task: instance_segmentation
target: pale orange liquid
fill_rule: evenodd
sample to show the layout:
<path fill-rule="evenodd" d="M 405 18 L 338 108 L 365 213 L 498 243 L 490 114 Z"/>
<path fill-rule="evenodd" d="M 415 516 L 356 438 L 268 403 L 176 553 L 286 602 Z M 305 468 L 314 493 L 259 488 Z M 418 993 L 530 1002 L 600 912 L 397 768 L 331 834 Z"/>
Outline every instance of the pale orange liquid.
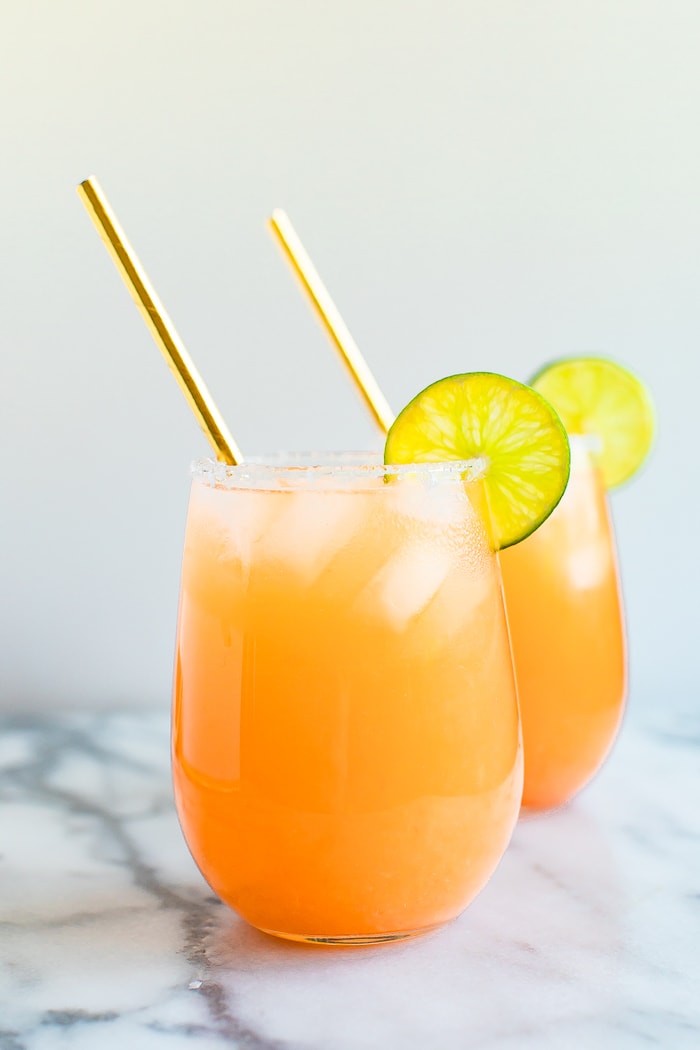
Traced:
<path fill-rule="evenodd" d="M 429 496 L 419 486 L 402 509 L 399 487 L 380 483 L 362 492 L 228 491 L 193 482 L 184 554 L 173 721 L 174 784 L 180 821 L 193 856 L 213 890 L 254 926 L 286 937 L 334 942 L 370 942 L 430 929 L 455 917 L 483 886 L 506 848 L 519 808 L 523 766 L 518 713 L 497 562 L 461 486 L 456 485 L 446 515 L 431 521 Z"/>
<path fill-rule="evenodd" d="M 605 493 L 598 474 L 580 450 L 575 457 L 568 489 L 552 516 L 527 540 L 502 552 L 500 557 L 520 702 L 525 758 L 523 806 L 542 808 L 556 806 L 568 800 L 591 779 L 609 752 L 621 722 L 626 691 L 626 656 L 622 605 L 611 522 Z"/>

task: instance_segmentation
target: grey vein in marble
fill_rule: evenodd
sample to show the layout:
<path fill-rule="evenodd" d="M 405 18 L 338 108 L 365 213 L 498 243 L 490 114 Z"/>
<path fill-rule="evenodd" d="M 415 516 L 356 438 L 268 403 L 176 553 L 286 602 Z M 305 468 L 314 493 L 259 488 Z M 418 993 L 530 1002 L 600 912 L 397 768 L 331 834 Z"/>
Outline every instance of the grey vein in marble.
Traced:
<path fill-rule="evenodd" d="M 0 1050 L 55 1050 L 59 1048 L 162 1050 L 233 1047 L 243 1050 L 516 1050 L 574 1048 L 700 1048 L 700 717 L 680 710 L 627 724 L 612 758 L 592 786 L 570 806 L 556 813 L 523 819 L 495 876 L 475 903 L 452 926 L 419 940 L 373 949 L 329 950 L 276 941 L 252 929 L 213 897 L 194 866 L 179 832 L 171 797 L 167 714 L 160 712 L 67 715 L 50 719 L 4 718 L 0 723 Z"/>

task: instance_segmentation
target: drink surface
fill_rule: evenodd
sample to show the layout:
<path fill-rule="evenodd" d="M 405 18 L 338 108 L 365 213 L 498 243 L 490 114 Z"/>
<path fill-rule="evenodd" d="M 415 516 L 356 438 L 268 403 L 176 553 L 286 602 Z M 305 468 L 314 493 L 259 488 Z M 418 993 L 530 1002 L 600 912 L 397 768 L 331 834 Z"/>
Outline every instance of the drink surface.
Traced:
<path fill-rule="evenodd" d="M 626 659 L 623 614 L 612 528 L 604 487 L 585 450 L 578 448 L 573 458 L 570 482 L 560 504 L 538 531 L 518 545 L 501 552 L 500 558 L 520 703 L 525 759 L 523 805 L 540 808 L 559 805 L 568 800 L 591 779 L 609 752 L 621 722 L 626 690 Z"/>
<path fill-rule="evenodd" d="M 391 483 L 375 476 L 342 491 L 322 483 L 319 488 L 239 489 L 193 482 L 184 553 L 173 720 L 174 783 L 180 820 L 192 854 L 213 890 L 255 926 L 285 936 L 336 941 L 404 935 L 453 919 L 480 890 L 505 850 L 519 809 L 522 771 L 519 722 L 497 562 L 460 480 L 429 486 L 415 478 Z"/>

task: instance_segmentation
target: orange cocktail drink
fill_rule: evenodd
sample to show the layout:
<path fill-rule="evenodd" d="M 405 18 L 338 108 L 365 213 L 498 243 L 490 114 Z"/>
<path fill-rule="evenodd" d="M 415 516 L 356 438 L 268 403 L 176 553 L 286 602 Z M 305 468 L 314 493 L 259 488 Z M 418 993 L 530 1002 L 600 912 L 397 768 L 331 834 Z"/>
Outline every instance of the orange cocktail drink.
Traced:
<path fill-rule="evenodd" d="M 173 721 L 174 784 L 179 818 L 192 855 L 212 889 L 254 926 L 283 937 L 333 943 L 368 943 L 408 936 L 454 919 L 482 888 L 506 848 L 521 804 L 522 760 L 518 709 L 497 563 L 463 477 L 465 464 L 434 464 L 392 469 L 337 459 L 326 467 L 269 465 L 227 467 L 203 460 L 194 471 L 183 562 Z"/>
<path fill-rule="evenodd" d="M 549 519 L 530 537 L 500 554 L 512 647 L 517 676 L 525 753 L 523 806 L 541 808 L 564 803 L 591 779 L 609 752 L 621 721 L 626 691 L 626 660 L 623 612 L 614 540 L 605 487 L 584 438 L 571 437 L 572 458 L 570 479 L 565 495 Z"/>

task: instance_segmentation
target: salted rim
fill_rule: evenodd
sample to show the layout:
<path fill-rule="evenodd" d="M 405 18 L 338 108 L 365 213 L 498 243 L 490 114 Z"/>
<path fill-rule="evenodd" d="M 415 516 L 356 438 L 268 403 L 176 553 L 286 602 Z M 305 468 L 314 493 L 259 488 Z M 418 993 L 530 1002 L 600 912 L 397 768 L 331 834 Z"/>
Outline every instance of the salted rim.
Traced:
<path fill-rule="evenodd" d="M 586 465 L 591 466 L 595 461 L 596 456 L 602 452 L 603 446 L 603 440 L 596 434 L 579 434 L 567 432 L 570 447 L 572 471 Z"/>
<path fill-rule="evenodd" d="M 233 466 L 208 458 L 201 458 L 192 462 L 190 469 L 192 480 L 215 488 L 273 490 L 296 488 L 351 489 L 360 481 L 365 482 L 385 478 L 419 477 L 431 484 L 457 480 L 468 483 L 482 477 L 487 467 L 486 459 L 482 457 L 466 460 L 448 460 L 417 464 L 385 465 L 379 454 L 362 452 L 335 453 L 331 452 L 277 452 L 270 455 L 248 457 L 244 463 Z"/>

